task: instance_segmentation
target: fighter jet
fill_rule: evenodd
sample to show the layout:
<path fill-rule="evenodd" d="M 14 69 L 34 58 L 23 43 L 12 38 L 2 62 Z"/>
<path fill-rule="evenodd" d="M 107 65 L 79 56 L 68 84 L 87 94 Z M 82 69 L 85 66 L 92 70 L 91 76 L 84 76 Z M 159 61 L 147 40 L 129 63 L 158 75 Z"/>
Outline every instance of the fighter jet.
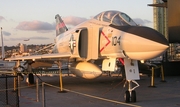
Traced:
<path fill-rule="evenodd" d="M 81 77 L 87 79 L 93 79 L 102 75 L 102 71 L 112 71 L 116 70 L 116 61 L 120 59 L 124 61 L 125 72 L 128 83 L 128 89 L 125 93 L 125 101 L 128 102 L 133 101 L 131 102 L 136 102 L 136 96 L 135 89 L 136 87 L 132 88 L 131 83 L 133 82 L 137 84 L 134 80 L 139 80 L 139 73 L 137 60 L 145 60 L 153 58 L 163 54 L 168 48 L 168 42 L 164 36 L 160 33 L 154 29 L 142 26 L 138 26 L 128 15 L 122 12 L 118 11 L 111 10 L 109 11 L 105 11 L 100 13 L 93 18 L 82 23 L 69 30 L 67 28 L 65 24 L 61 18 L 58 14 L 55 16 L 56 22 L 56 33 L 55 44 L 51 54 L 36 55 L 21 57 L 13 57 L 4 59 L 9 61 L 14 60 L 18 62 L 21 61 L 25 61 L 29 62 L 43 60 L 55 60 L 60 62 L 63 60 L 67 60 L 72 63 L 69 68 L 71 72 L 75 74 L 76 76 Z M 102 68 L 99 68 L 94 62 L 98 60 L 102 60 Z M 61 66 L 61 64 L 58 65 Z"/>

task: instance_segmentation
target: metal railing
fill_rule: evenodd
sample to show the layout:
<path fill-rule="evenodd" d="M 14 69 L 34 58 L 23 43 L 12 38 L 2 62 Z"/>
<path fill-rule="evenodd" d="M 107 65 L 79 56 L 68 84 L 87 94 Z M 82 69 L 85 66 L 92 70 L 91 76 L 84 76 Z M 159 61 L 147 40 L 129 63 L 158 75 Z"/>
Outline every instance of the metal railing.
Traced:
<path fill-rule="evenodd" d="M 19 107 L 19 103 L 18 88 L 18 80 L 17 76 L 13 76 L 8 74 L 1 74 L 0 77 L 0 105 L 4 107 L 10 106 L 15 107 Z"/>

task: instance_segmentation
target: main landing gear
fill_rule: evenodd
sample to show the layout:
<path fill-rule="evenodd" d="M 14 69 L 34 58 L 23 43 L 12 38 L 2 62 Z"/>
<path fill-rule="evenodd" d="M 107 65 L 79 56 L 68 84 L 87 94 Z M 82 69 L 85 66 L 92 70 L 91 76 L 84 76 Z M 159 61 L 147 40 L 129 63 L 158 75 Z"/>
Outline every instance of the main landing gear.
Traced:
<path fill-rule="evenodd" d="M 132 80 L 127 80 L 125 84 L 128 83 L 128 89 L 125 93 L 124 95 L 124 99 L 126 103 L 132 102 L 136 102 L 136 93 L 135 89 L 138 87 L 139 87 L 139 85 L 136 81 Z M 132 86 L 132 81 L 135 85 L 136 83 L 136 85 L 133 89 Z"/>
<path fill-rule="evenodd" d="M 29 84 L 34 84 L 34 77 L 33 73 L 29 73 L 28 75 L 28 79 L 30 80 L 28 80 Z"/>

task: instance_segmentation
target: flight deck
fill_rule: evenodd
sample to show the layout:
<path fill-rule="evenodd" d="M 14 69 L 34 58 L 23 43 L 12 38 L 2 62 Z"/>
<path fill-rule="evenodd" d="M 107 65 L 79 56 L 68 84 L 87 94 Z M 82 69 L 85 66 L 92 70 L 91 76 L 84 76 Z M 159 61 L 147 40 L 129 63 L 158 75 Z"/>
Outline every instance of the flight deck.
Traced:
<path fill-rule="evenodd" d="M 127 89 L 127 87 L 123 88 L 124 82 L 121 77 L 119 77 L 115 75 L 111 77 L 104 75 L 96 79 L 92 80 L 87 80 L 79 78 L 72 76 L 68 76 L 65 74 L 63 74 L 64 90 L 68 90 L 68 92 L 66 93 L 59 93 L 59 77 L 58 75 L 50 77 L 51 76 L 44 76 L 40 77 L 47 85 L 45 83 L 44 87 L 45 91 L 44 97 L 45 96 L 44 102 L 45 106 L 50 107 L 85 107 L 83 106 L 90 107 L 145 107 L 179 107 L 180 105 L 180 92 L 179 94 L 180 86 L 180 77 L 178 76 L 171 76 L 165 77 L 166 82 L 160 82 L 162 78 L 155 78 L 155 88 L 149 87 L 150 85 L 150 77 L 144 75 L 140 77 L 142 79 L 137 82 L 141 85 L 136 89 L 137 97 L 137 102 L 135 103 L 125 103 L 124 100 L 124 93 Z M 21 107 L 43 107 L 42 94 L 41 86 L 39 86 L 39 92 L 40 90 L 39 98 L 39 102 L 37 102 L 36 87 L 34 86 L 29 86 L 26 88 L 22 88 L 20 93 L 21 93 L 20 97 L 19 98 L 20 102 L 19 103 Z M 27 84 L 24 80 L 21 84 L 21 87 L 27 86 Z"/>

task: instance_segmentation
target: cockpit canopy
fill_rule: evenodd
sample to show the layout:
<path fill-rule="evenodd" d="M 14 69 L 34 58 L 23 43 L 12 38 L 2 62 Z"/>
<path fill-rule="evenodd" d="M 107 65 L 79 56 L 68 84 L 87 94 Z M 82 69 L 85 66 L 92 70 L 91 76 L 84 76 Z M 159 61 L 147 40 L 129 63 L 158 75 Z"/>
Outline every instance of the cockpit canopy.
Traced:
<path fill-rule="evenodd" d="M 137 26 L 137 24 L 126 14 L 122 12 L 116 11 L 106 11 L 104 12 L 103 12 L 95 16 L 94 19 L 96 19 L 100 21 L 103 21 L 108 22 L 114 25 L 121 26 Z"/>

